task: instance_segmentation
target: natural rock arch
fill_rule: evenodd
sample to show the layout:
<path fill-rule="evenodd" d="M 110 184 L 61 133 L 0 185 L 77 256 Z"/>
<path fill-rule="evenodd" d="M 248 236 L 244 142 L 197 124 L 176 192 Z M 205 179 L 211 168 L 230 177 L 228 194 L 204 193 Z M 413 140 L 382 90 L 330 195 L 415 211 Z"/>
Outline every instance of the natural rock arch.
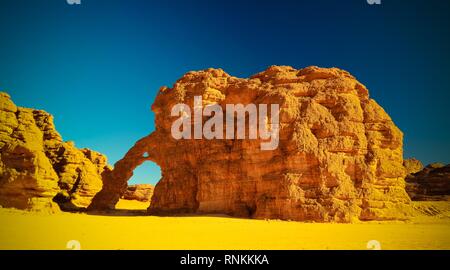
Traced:
<path fill-rule="evenodd" d="M 133 170 L 146 161 L 154 161 L 151 154 L 154 148 L 153 138 L 152 134 L 145 137 L 136 142 L 134 146 L 127 152 L 125 156 L 114 165 L 114 170 L 105 172 L 102 176 L 103 178 L 103 187 L 101 191 L 95 195 L 88 209 L 89 210 L 110 210 L 114 209 L 116 204 L 119 200 L 120 196 L 126 191 L 128 181 L 133 175 Z"/>
<path fill-rule="evenodd" d="M 359 82 L 348 72 L 335 68 L 310 67 L 298 70 L 285 66 L 274 66 L 247 79 L 232 77 L 220 69 L 189 72 L 177 81 L 172 88 L 162 87 L 152 107 L 155 117 L 155 131 L 135 144 L 121 161 L 116 163 L 113 171 L 105 173 L 103 189 L 95 197 L 89 209 L 112 209 L 125 189 L 127 180 L 131 177 L 135 168 L 148 159 L 160 165 L 162 177 L 155 187 L 149 209 L 150 213 L 172 214 L 185 213 L 216 213 L 255 218 L 267 218 L 329 222 L 350 222 L 358 220 L 380 220 L 407 219 L 411 213 L 410 200 L 405 190 L 405 170 L 403 166 L 403 135 L 386 112 L 369 95 L 367 88 Z M 175 140 L 171 135 L 171 125 L 176 118 L 171 116 L 171 107 L 181 102 L 191 107 L 195 96 L 202 96 L 203 105 L 217 104 L 224 108 L 226 104 L 280 104 L 280 134 L 279 147 L 272 151 L 260 151 L 261 140 L 236 139 L 218 140 Z"/>

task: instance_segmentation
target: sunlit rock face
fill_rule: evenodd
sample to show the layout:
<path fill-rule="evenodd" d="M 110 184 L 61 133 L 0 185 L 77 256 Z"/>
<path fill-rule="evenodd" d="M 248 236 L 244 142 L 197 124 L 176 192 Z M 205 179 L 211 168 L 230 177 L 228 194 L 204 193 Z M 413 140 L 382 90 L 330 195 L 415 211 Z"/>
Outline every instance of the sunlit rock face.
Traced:
<path fill-rule="evenodd" d="M 374 100 L 369 98 L 368 90 L 349 73 L 340 69 L 311 67 L 299 70 L 286 66 L 274 66 L 247 79 L 237 78 L 229 75 L 219 68 L 187 73 L 170 88 L 161 88 L 152 107 L 155 117 L 156 131 L 139 141 L 135 145 L 105 178 L 103 189 L 94 199 L 90 209 L 103 209 L 112 208 L 126 188 L 126 182 L 132 175 L 132 170 L 146 160 L 154 161 L 161 167 L 162 178 L 156 185 L 149 210 L 151 214 L 216 213 L 242 217 L 329 222 L 350 222 L 360 220 L 384 220 L 407 219 L 410 212 L 410 200 L 405 191 L 405 170 L 402 164 L 402 134 L 385 111 Z M 174 104 L 183 103 L 193 107 L 194 96 L 201 96 L 203 105 L 219 104 L 226 113 L 226 104 L 280 104 L 279 144 L 276 149 L 267 151 L 260 148 L 262 140 L 238 139 L 185 139 L 175 140 L 171 134 L 172 123 L 179 117 L 170 116 Z M 203 124 L 209 117 L 202 117 Z"/>
<path fill-rule="evenodd" d="M 405 168 L 407 176 L 418 172 L 422 170 L 424 167 L 421 161 L 417 159 L 413 158 L 409 158 L 411 159 L 405 159 L 403 162 L 403 164 Z"/>
<path fill-rule="evenodd" d="M 122 199 L 129 200 L 134 200 L 144 202 L 150 202 L 153 192 L 154 186 L 153 186 L 149 184 L 137 184 L 135 185 L 129 185 L 126 190 L 122 196 Z"/>
<path fill-rule="evenodd" d="M 1 151 L 0 162 L 0 206 L 5 207 L 11 207 L 36 211 L 57 212 L 60 208 L 70 210 L 88 206 L 91 202 L 92 198 L 102 187 L 102 181 L 101 174 L 108 169 L 106 157 L 94 151 L 87 149 L 77 149 L 72 142 L 64 142 L 54 126 L 52 116 L 45 111 L 19 107 L 12 102 L 9 95 L 5 93 L 0 93 L 0 147 Z"/>

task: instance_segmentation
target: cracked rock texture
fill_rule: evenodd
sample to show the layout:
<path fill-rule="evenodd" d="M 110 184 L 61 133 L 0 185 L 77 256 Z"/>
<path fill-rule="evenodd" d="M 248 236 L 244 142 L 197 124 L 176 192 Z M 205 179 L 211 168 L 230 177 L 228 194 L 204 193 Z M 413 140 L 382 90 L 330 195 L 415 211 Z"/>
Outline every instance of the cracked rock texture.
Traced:
<path fill-rule="evenodd" d="M 166 87 L 161 88 L 152 107 L 155 117 L 156 130 L 150 135 L 139 140 L 105 177 L 103 189 L 95 197 L 89 209 L 111 209 L 126 190 L 126 183 L 135 168 L 148 159 L 161 166 L 162 178 L 155 187 L 149 210 L 152 214 L 215 213 L 244 217 L 327 222 L 351 222 L 361 220 L 407 220 L 411 213 L 410 200 L 405 190 L 402 144 L 403 135 L 383 108 L 370 98 L 367 88 L 347 72 L 336 68 L 310 67 L 298 70 L 287 66 L 273 66 L 247 79 L 230 76 L 221 69 L 211 69 L 187 73 L 170 88 Z M 225 112 L 225 104 L 280 104 L 280 141 L 277 149 L 269 151 L 260 150 L 261 140 L 238 139 L 220 140 L 174 140 L 171 135 L 171 124 L 179 117 L 171 117 L 172 106 L 182 102 L 193 108 L 193 97 L 199 95 L 203 97 L 203 105 L 220 104 Z"/>
<path fill-rule="evenodd" d="M 1 151 L 0 162 L 0 205 L 4 207 L 11 207 L 39 211 L 56 212 L 60 210 L 72 210 L 82 207 L 87 207 L 91 202 L 92 198 L 102 187 L 101 173 L 109 170 L 105 156 L 88 149 L 77 149 L 72 142 L 64 142 L 54 126 L 52 116 L 45 111 L 19 107 L 12 102 L 9 95 L 5 93 L 0 93 L 0 147 Z"/>

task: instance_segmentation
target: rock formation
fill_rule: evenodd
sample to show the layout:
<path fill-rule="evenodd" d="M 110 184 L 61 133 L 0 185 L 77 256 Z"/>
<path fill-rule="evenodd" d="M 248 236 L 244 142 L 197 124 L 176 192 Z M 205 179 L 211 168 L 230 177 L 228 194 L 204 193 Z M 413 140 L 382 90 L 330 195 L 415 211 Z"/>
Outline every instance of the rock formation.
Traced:
<path fill-rule="evenodd" d="M 139 184 L 135 185 L 132 185 L 128 186 L 125 192 L 122 196 L 122 199 L 131 200 L 135 200 L 145 202 L 150 202 L 153 192 L 154 187 L 152 185 L 148 184 Z"/>
<path fill-rule="evenodd" d="M 52 116 L 45 111 L 19 107 L 12 102 L 9 95 L 5 93 L 0 93 L 0 146 L 1 150 L 0 163 L 0 205 L 4 207 L 14 207 L 20 209 L 55 212 L 59 210 L 58 204 L 64 209 L 72 209 L 80 207 L 88 207 L 93 197 L 102 187 L 101 173 L 109 170 L 105 156 L 88 149 L 78 149 L 70 142 L 63 142 L 61 136 L 55 129 Z"/>
<path fill-rule="evenodd" d="M 431 201 L 450 200 L 450 164 L 446 165 L 441 164 L 437 163 L 434 163 L 427 166 L 422 170 L 418 172 L 411 174 L 406 177 L 406 190 L 413 201 Z"/>
<path fill-rule="evenodd" d="M 285 66 L 274 66 L 248 79 L 235 78 L 219 68 L 187 73 L 170 88 L 162 87 L 152 107 L 155 117 L 156 130 L 150 135 L 139 140 L 120 161 L 116 163 L 113 171 L 105 174 L 103 189 L 95 197 L 90 206 L 91 210 L 112 209 L 127 187 L 126 183 L 135 168 L 148 159 L 161 166 L 162 178 L 155 187 L 149 212 L 155 214 L 202 213 L 220 213 L 243 217 L 330 222 L 350 222 L 358 220 L 380 220 L 407 219 L 411 211 L 410 200 L 405 190 L 402 144 L 402 134 L 385 111 L 374 100 L 369 98 L 368 89 L 347 72 L 336 68 L 326 68 L 310 67 L 298 70 Z M 194 96 L 203 96 L 203 105 L 218 104 L 226 111 L 225 104 L 280 104 L 280 119 L 279 146 L 276 150 L 264 151 L 260 149 L 261 140 L 240 139 L 212 140 L 175 140 L 171 135 L 171 125 L 178 117 L 171 117 L 171 109 L 175 104 L 186 103 L 192 108 Z"/>
<path fill-rule="evenodd" d="M 408 175 L 416 173 L 422 170 L 424 167 L 421 161 L 414 158 L 410 158 L 412 159 L 407 159 L 403 161 L 403 166 L 404 166 L 406 170 L 406 174 Z"/>

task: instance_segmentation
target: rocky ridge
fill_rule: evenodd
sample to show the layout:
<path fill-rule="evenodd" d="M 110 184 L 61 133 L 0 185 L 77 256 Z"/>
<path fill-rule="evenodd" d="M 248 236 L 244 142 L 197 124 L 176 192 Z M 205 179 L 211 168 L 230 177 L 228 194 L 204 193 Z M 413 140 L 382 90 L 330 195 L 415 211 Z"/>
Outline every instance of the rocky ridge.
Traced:
<path fill-rule="evenodd" d="M 19 107 L 14 104 L 8 94 L 0 92 L 0 147 L 1 151 L 0 162 L 0 205 L 4 207 L 11 207 L 36 211 L 43 211 L 56 212 L 60 210 L 73 210 L 86 207 L 90 204 L 93 197 L 102 187 L 102 174 L 110 170 L 105 156 L 89 149 L 77 149 L 72 142 L 64 142 L 54 126 L 52 116 L 45 111 Z"/>
<path fill-rule="evenodd" d="M 427 166 L 421 170 L 417 172 L 410 174 L 406 178 L 406 190 L 413 201 L 450 201 L 450 164 L 445 165 L 438 163 L 434 163 Z"/>

